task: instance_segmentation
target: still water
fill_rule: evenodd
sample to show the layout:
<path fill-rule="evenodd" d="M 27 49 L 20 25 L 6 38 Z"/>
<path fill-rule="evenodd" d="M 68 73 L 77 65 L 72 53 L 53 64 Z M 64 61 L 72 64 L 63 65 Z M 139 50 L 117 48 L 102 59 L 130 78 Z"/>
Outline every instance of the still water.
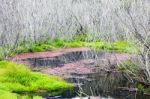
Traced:
<path fill-rule="evenodd" d="M 150 99 L 150 96 L 144 95 L 140 93 L 138 93 L 136 88 L 134 87 L 138 84 L 137 83 L 128 79 L 126 73 L 124 73 L 114 70 L 110 71 L 100 70 L 98 72 L 86 74 L 76 74 L 78 73 L 71 74 L 71 76 L 70 77 L 65 79 L 67 81 L 74 84 L 75 86 L 75 88 L 71 90 L 68 90 L 58 95 L 51 95 L 47 94 L 41 95 L 44 99 Z M 50 68 L 60 67 L 64 66 L 64 64 L 70 63 L 78 61 L 85 59 L 90 59 L 103 58 L 101 57 L 105 54 L 101 52 L 94 52 L 88 51 L 84 52 L 78 51 L 80 52 L 70 52 L 59 56 L 48 58 L 38 58 L 23 60 L 25 61 L 29 61 L 33 67 L 38 67 L 47 66 Z M 88 66 L 90 65 L 89 63 Z"/>

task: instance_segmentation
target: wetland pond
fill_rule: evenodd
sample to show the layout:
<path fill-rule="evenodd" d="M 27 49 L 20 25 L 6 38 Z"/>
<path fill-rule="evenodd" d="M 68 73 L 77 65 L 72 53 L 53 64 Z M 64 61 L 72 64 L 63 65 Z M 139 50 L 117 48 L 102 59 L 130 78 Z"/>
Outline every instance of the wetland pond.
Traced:
<path fill-rule="evenodd" d="M 22 63 L 27 63 L 32 67 L 34 71 L 38 72 L 42 72 L 47 74 L 59 76 L 63 78 L 68 82 L 72 83 L 76 86 L 71 90 L 68 90 L 60 94 L 56 95 L 45 94 L 39 95 L 41 96 L 45 99 L 150 99 L 150 96 L 142 94 L 140 94 L 137 90 L 137 88 L 135 88 L 136 82 L 130 80 L 125 73 L 120 72 L 115 69 L 116 67 L 117 62 L 125 61 L 129 58 L 131 58 L 130 55 L 126 54 L 122 54 L 108 53 L 100 52 L 85 50 L 79 50 L 77 51 L 71 51 L 63 53 L 58 55 L 54 55 L 49 57 L 30 57 L 18 60 L 19 63 L 19 61 Z"/>

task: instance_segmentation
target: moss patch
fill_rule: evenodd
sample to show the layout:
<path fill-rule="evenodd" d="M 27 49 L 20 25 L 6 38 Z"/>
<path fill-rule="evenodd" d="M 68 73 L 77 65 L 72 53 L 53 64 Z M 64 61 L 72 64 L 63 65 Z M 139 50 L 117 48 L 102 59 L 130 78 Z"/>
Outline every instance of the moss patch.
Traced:
<path fill-rule="evenodd" d="M 17 54 L 19 51 L 19 53 L 26 52 L 39 52 L 43 51 L 52 50 L 60 48 L 71 48 L 84 47 L 88 47 L 99 50 L 105 50 L 112 51 L 121 52 L 132 53 L 136 53 L 138 48 L 136 45 L 131 43 L 132 42 L 120 41 L 112 42 L 112 43 L 101 41 L 92 42 L 78 41 L 68 41 L 57 39 L 58 40 L 50 41 L 43 43 L 32 44 L 32 46 L 28 48 L 24 48 L 26 47 L 20 49 L 20 47 L 16 50 Z"/>
<path fill-rule="evenodd" d="M 132 42 L 122 41 L 110 42 L 112 43 L 109 42 L 99 41 L 95 42 L 84 42 L 84 46 L 99 50 L 112 51 L 118 52 L 121 53 L 137 53 L 138 51 L 138 46 L 131 43 Z"/>
<path fill-rule="evenodd" d="M 114 51 L 120 53 L 138 53 L 138 49 L 140 48 L 138 45 L 133 43 L 134 42 L 122 41 L 111 42 L 99 41 L 94 41 L 96 42 L 92 41 L 88 42 L 89 41 L 82 41 L 78 40 L 68 41 L 60 39 L 56 39 L 54 40 L 50 40 L 42 42 L 43 41 L 35 42 L 37 43 L 32 42 L 29 44 L 21 43 L 12 53 L 11 50 L 8 54 L 9 57 L 10 55 L 10 57 L 15 55 L 16 54 L 31 52 L 41 52 L 53 50 L 63 48 L 72 48 L 85 47 L 89 47 L 93 49 L 100 50 L 111 51 L 109 52 Z M 3 53 L 0 48 L 0 60 L 4 59 L 3 58 Z"/>
<path fill-rule="evenodd" d="M 61 92 L 65 90 L 73 87 L 72 85 L 67 83 L 63 80 L 60 78 L 53 76 L 47 76 L 49 75 L 39 73 L 31 72 L 30 69 L 25 66 L 16 64 L 17 63 L 13 63 L 5 61 L 1 61 L 0 64 L 0 92 L 1 90 L 4 94 L 0 95 L 0 98 L 2 96 L 5 94 L 9 94 L 8 95 L 9 96 L 13 95 L 15 97 L 16 94 L 12 94 L 15 93 L 25 93 L 23 92 L 30 93 L 37 93 L 42 91 L 43 92 L 53 93 L 57 93 Z M 6 97 L 7 95 L 5 95 Z M 3 99 L 5 99 L 4 97 Z"/>

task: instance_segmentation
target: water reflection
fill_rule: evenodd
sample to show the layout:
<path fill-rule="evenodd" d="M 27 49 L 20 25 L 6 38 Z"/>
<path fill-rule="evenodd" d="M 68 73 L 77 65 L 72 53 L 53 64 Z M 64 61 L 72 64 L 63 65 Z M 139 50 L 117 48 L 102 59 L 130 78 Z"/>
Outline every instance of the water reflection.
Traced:
<path fill-rule="evenodd" d="M 48 95 L 50 94 L 43 95 L 42 94 L 43 98 L 48 99 L 150 99 L 150 97 L 139 93 L 134 90 L 130 92 L 129 90 L 122 90 L 118 88 L 125 88 L 123 87 L 129 88 L 132 86 L 133 89 L 136 85 L 136 82 L 133 82 L 127 79 L 126 77 L 127 77 L 125 73 L 119 72 L 114 69 L 111 71 L 107 71 L 103 69 L 100 69 L 96 71 L 98 72 L 86 74 L 75 74 L 77 73 L 71 74 L 71 76 L 65 80 L 76 85 L 76 87 L 72 90 L 70 90 L 66 91 L 59 95 L 54 96 Z M 64 64 L 75 62 L 84 59 L 94 59 L 99 58 L 103 56 L 103 53 L 99 52 L 88 51 L 84 52 L 78 51 L 80 52 L 72 52 L 64 54 L 59 56 L 47 58 L 43 58 L 27 59 L 31 64 L 32 66 L 37 67 L 45 66 L 49 66 L 52 68 L 64 66 Z M 94 66 L 94 65 L 90 63 L 86 65 L 89 66 Z M 101 64 L 98 65 L 101 66 Z"/>
<path fill-rule="evenodd" d="M 130 92 L 127 90 L 120 90 L 119 87 L 126 87 L 132 84 L 132 86 L 135 86 L 135 84 L 130 82 L 126 77 L 124 73 L 117 72 L 113 72 L 111 73 L 105 73 L 93 74 L 89 76 L 88 75 L 86 79 L 72 79 L 70 78 L 66 80 L 73 83 L 75 83 L 77 85 L 74 90 L 67 91 L 60 95 L 60 98 L 56 98 L 59 99 L 150 99 L 150 97 L 139 93 L 135 91 Z M 91 79 L 91 81 L 88 80 Z M 55 97 L 54 99 L 56 99 Z"/>

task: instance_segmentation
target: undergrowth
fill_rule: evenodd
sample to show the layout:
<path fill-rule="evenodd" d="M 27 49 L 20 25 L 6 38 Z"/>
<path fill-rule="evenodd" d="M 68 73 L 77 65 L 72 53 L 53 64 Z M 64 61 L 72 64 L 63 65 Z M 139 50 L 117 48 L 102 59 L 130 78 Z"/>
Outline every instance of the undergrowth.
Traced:
<path fill-rule="evenodd" d="M 118 71 L 119 71 L 124 73 L 125 77 L 127 77 L 129 81 L 133 84 L 135 88 L 137 88 L 139 93 L 145 93 L 149 95 L 150 95 L 150 91 L 149 84 L 147 84 L 147 80 L 144 78 L 146 78 L 144 74 L 144 71 L 141 69 L 140 64 L 138 61 L 127 60 L 118 65 L 118 69 L 117 67 Z"/>

